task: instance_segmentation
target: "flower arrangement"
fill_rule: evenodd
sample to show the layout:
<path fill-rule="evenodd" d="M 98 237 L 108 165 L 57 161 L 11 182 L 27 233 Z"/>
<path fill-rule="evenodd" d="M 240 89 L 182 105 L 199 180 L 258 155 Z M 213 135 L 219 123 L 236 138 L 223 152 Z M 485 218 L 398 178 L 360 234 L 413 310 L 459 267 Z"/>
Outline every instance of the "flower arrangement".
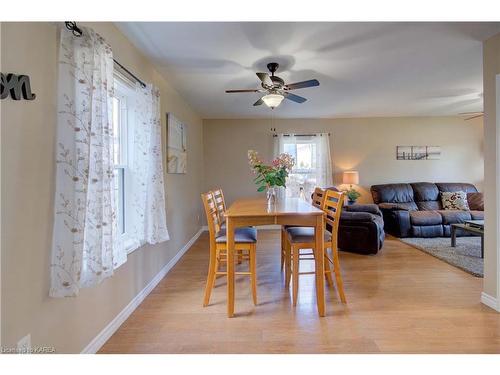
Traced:
<path fill-rule="evenodd" d="M 258 187 L 257 191 L 262 192 L 267 189 L 271 189 L 278 186 L 286 187 L 286 178 L 291 170 L 295 163 L 293 157 L 286 153 L 282 153 L 275 158 L 271 163 L 271 165 L 266 165 L 259 157 L 257 152 L 253 150 L 248 150 L 248 156 L 250 167 L 254 172 L 257 175 L 254 181 Z"/>

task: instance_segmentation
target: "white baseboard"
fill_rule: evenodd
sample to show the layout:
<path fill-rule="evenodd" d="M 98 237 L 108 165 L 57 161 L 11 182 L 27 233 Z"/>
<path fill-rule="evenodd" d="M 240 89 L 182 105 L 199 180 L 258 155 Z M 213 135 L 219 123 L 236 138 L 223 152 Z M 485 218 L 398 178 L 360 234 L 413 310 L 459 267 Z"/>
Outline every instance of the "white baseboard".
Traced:
<path fill-rule="evenodd" d="M 179 251 L 159 272 L 130 302 L 103 330 L 82 350 L 81 354 L 92 354 L 96 353 L 134 311 L 165 276 L 189 249 L 199 237 L 203 231 L 203 226 Z"/>
<path fill-rule="evenodd" d="M 497 299 L 483 292 L 482 291 L 481 298 L 481 302 L 487 306 L 499 312 L 500 312 L 500 301 Z"/>

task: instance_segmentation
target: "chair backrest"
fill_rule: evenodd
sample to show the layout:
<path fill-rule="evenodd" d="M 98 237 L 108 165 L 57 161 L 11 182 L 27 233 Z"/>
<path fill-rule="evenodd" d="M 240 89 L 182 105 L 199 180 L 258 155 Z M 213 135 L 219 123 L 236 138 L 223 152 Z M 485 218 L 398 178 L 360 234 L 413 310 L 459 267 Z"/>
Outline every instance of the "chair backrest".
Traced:
<path fill-rule="evenodd" d="M 313 206 L 314 206 L 321 209 L 323 208 L 323 204 L 325 195 L 325 190 L 322 189 L 318 187 L 316 187 L 313 193 L 312 198 L 312 202 Z"/>
<path fill-rule="evenodd" d="M 226 207 L 224 197 L 222 189 L 219 188 L 219 189 L 212 191 L 219 218 L 219 222 L 222 223 L 225 221 L 224 213 L 225 215 Z"/>
<path fill-rule="evenodd" d="M 331 226 L 332 230 L 332 241 L 336 242 L 337 238 L 339 222 L 344 200 L 343 197 L 344 193 L 331 190 L 326 190 L 324 194 L 324 198 L 322 210 L 326 213 L 325 222 L 326 224 Z"/>
<path fill-rule="evenodd" d="M 221 228 L 221 221 L 220 223 L 217 207 L 215 201 L 213 192 L 209 191 L 211 192 L 203 193 L 202 192 L 201 196 L 203 203 L 207 220 L 210 238 L 211 242 L 214 241 Z"/>

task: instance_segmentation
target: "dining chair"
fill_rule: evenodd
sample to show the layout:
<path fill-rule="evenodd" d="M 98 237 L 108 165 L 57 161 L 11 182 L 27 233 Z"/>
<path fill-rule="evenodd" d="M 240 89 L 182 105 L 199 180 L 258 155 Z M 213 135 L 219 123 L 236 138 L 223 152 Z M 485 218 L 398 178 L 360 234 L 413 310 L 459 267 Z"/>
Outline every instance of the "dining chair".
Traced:
<path fill-rule="evenodd" d="M 222 189 L 217 189 L 212 191 L 214 200 L 217 210 L 217 212 L 221 226 L 223 229 L 225 226 L 225 219 L 224 214 L 226 210 L 226 206 Z"/>
<path fill-rule="evenodd" d="M 210 261 L 204 297 L 203 306 L 209 305 L 210 298 L 217 276 L 227 275 L 227 271 L 219 271 L 220 265 L 227 262 L 227 254 L 226 229 L 221 226 L 216 200 L 212 191 L 201 194 L 206 216 L 209 232 L 209 239 Z M 251 227 L 235 228 L 234 238 L 235 242 L 235 251 L 246 251 L 248 254 L 242 254 L 242 258 L 249 260 L 249 272 L 235 272 L 236 275 L 247 275 L 251 277 L 252 298 L 255 305 L 257 304 L 257 285 L 256 262 L 256 252 L 257 232 L 255 228 Z"/>
<path fill-rule="evenodd" d="M 281 226 L 281 263 L 280 268 L 282 271 L 284 266 L 286 255 L 285 245 L 287 244 L 286 235 L 286 229 L 292 226 Z M 316 187 L 313 193 L 312 198 L 312 205 L 322 210 L 322 206 L 324 197 L 324 190 L 318 187 Z M 285 279 L 288 280 L 288 278 Z"/>
<path fill-rule="evenodd" d="M 217 213 L 219 218 L 219 222 L 221 223 L 221 229 L 225 229 L 226 228 L 225 217 L 224 215 L 226 210 L 226 206 L 223 192 L 221 188 L 217 189 L 212 191 L 212 192 L 214 199 L 215 204 L 217 209 Z M 243 254 L 243 250 L 237 250 L 237 260 L 238 264 L 241 264 L 244 257 Z"/>
<path fill-rule="evenodd" d="M 343 193 L 330 190 L 325 190 L 321 202 L 321 208 L 325 213 L 325 223 L 326 227 L 325 232 L 324 246 L 325 252 L 325 275 L 330 286 L 333 286 L 332 274 L 334 272 L 338 291 L 342 303 L 346 303 L 346 300 L 341 273 L 340 266 L 337 242 L 338 236 L 338 226 L 343 204 Z M 308 274 L 313 274 L 316 272 L 300 272 L 299 268 L 301 259 L 314 259 L 315 243 L 314 228 L 308 227 L 291 227 L 286 229 L 285 240 L 285 254 L 286 284 L 289 285 L 290 279 L 290 273 L 292 280 L 292 297 L 293 305 L 296 306 L 299 286 L 299 275 Z M 304 249 L 313 249 L 312 253 L 302 254 L 300 251 Z M 331 255 L 328 254 L 328 249 L 331 249 Z M 331 264 L 334 268 L 329 268 Z"/>

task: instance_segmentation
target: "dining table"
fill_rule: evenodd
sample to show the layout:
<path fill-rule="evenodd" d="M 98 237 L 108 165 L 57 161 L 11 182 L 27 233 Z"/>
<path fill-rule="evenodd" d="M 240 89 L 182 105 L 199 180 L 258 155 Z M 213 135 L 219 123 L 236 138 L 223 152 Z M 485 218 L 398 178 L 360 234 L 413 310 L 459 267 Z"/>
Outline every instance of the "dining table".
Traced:
<path fill-rule="evenodd" d="M 226 225 L 227 255 L 227 317 L 233 317 L 235 309 L 235 265 L 234 242 L 234 232 L 235 228 L 250 226 L 270 225 L 314 227 L 315 239 L 315 276 L 317 308 L 319 316 L 325 316 L 325 304 L 324 243 L 324 212 L 301 198 L 280 197 L 274 202 L 269 202 L 265 199 L 253 198 L 244 198 L 235 200 L 225 212 Z"/>

